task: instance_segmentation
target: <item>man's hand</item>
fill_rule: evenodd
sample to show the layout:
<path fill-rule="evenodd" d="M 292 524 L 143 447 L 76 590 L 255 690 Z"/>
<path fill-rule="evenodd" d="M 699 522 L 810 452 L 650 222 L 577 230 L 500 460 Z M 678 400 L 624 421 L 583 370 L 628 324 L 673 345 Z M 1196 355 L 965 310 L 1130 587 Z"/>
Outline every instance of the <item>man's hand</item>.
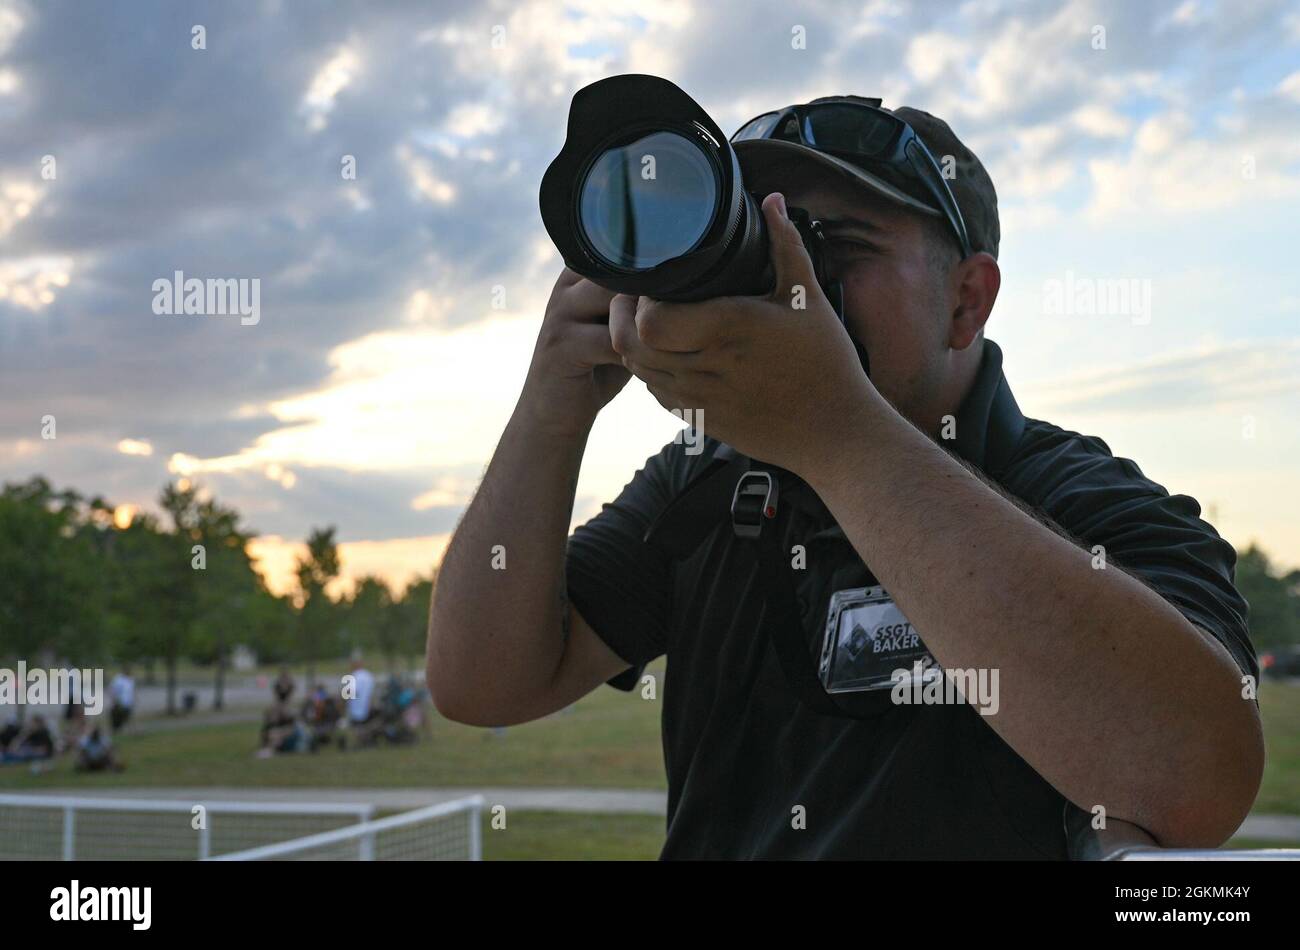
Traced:
<path fill-rule="evenodd" d="M 605 323 L 613 294 L 565 267 L 558 278 L 548 303 L 525 386 L 523 399 L 533 423 L 551 432 L 586 433 L 601 409 L 618 394 L 630 377 L 619 356 L 612 348 Z"/>
<path fill-rule="evenodd" d="M 783 195 L 770 194 L 762 205 L 768 228 L 777 286 L 767 296 L 718 298 L 698 303 L 669 303 L 619 294 L 610 305 L 609 337 L 623 364 L 637 376 L 666 409 L 703 411 L 703 431 L 748 455 L 796 472 L 815 462 L 832 445 L 836 418 L 873 391 L 850 339 L 819 286 L 798 230 L 786 215 Z"/>

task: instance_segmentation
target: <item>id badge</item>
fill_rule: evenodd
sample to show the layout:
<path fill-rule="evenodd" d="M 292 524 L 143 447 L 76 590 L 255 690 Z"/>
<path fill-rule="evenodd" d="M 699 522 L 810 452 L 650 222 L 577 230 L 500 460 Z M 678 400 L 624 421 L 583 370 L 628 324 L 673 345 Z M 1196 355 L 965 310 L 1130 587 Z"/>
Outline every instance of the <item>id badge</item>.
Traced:
<path fill-rule="evenodd" d="M 836 591 L 831 597 L 819 669 L 821 682 L 828 693 L 858 692 L 890 689 L 900 682 L 910 684 L 919 676 L 923 681 L 940 674 L 939 667 L 915 630 L 881 586 Z M 906 670 L 906 678 L 894 674 L 900 670 Z"/>

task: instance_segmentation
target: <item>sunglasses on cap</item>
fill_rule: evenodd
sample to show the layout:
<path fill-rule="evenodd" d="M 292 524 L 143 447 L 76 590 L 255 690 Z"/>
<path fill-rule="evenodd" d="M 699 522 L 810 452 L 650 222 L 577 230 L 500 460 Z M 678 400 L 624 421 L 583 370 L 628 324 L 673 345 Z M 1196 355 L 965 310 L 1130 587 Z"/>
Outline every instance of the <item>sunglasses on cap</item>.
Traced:
<path fill-rule="evenodd" d="M 791 142 L 833 156 L 895 183 L 920 185 L 947 220 L 960 247 L 963 259 L 970 256 L 973 251 L 961 211 L 933 155 L 907 122 L 880 107 L 881 100 L 858 97 L 828 97 L 762 114 L 746 122 L 729 140 L 733 143 L 749 140 L 766 139 Z"/>

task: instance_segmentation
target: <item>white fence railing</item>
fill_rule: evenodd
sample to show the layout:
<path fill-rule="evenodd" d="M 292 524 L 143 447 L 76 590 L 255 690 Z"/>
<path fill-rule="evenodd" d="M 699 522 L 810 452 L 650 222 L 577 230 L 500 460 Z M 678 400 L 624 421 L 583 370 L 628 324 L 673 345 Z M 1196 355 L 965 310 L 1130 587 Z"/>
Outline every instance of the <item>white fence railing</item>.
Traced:
<path fill-rule="evenodd" d="M 0 860 L 169 860 L 200 859 L 366 822 L 375 813 L 374 805 L 357 803 L 265 802 L 79 797 L 0 794 Z"/>
<path fill-rule="evenodd" d="M 307 860 L 482 860 L 481 815 L 485 800 L 482 795 L 474 795 L 347 827 L 302 838 L 212 857 L 216 861 Z"/>

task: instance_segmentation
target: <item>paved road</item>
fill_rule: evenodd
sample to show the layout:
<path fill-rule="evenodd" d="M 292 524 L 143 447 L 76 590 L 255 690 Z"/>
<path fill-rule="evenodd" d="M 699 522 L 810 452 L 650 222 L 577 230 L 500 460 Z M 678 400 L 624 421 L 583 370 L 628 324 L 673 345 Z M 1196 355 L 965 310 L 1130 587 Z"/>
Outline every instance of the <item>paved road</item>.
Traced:
<path fill-rule="evenodd" d="M 270 704 L 272 696 L 269 679 L 262 684 L 254 677 L 238 674 L 229 679 L 223 691 L 224 708 L 238 710 L 260 710 Z M 166 688 L 162 685 L 137 685 L 135 715 L 136 721 L 166 714 Z M 209 682 L 204 684 L 183 683 L 178 685 L 176 692 L 176 705 L 180 707 L 184 693 L 191 692 L 196 696 L 194 716 L 216 712 L 213 708 L 216 688 Z M 25 710 L 27 715 L 41 714 L 51 719 L 61 719 L 64 710 L 61 706 L 41 705 L 28 705 Z M 335 689 L 340 687 L 340 677 L 319 675 L 316 679 Z M 305 677 L 299 676 L 293 698 L 300 701 L 304 696 Z M 16 714 L 15 706 L 0 707 L 0 720 Z M 109 670 L 105 677 L 105 693 L 114 671 Z M 110 704 L 106 695 L 104 701 L 105 715 Z"/>
<path fill-rule="evenodd" d="M 261 713 L 272 702 L 271 677 L 235 673 L 230 675 L 223 691 L 224 708 L 220 711 L 213 709 L 215 689 L 211 682 L 200 683 L 186 682 L 178 684 L 176 692 L 176 706 L 181 707 L 185 693 L 195 693 L 196 700 L 193 713 L 173 716 L 166 715 L 166 687 L 162 685 L 144 685 L 137 681 L 135 710 L 129 732 L 169 731 L 174 729 L 231 722 L 248 722 L 260 719 Z M 52 722 L 62 722 L 64 707 L 32 704 L 24 707 L 25 716 L 42 715 Z M 295 705 L 306 696 L 306 676 L 295 675 L 296 688 L 291 700 Z M 341 678 L 337 675 L 318 674 L 315 680 L 338 692 L 341 687 Z M 17 715 L 17 706 L 0 705 L 0 724 Z M 102 715 L 106 717 L 110 703 L 107 694 L 107 686 L 116 670 L 107 670 L 105 677 L 105 695 Z M 382 685 L 389 673 L 385 670 L 376 673 L 377 685 Z"/>
<path fill-rule="evenodd" d="M 1237 836 L 1264 841 L 1291 842 L 1293 847 L 1300 842 L 1300 817 L 1269 815 L 1250 815 L 1237 832 Z"/>

